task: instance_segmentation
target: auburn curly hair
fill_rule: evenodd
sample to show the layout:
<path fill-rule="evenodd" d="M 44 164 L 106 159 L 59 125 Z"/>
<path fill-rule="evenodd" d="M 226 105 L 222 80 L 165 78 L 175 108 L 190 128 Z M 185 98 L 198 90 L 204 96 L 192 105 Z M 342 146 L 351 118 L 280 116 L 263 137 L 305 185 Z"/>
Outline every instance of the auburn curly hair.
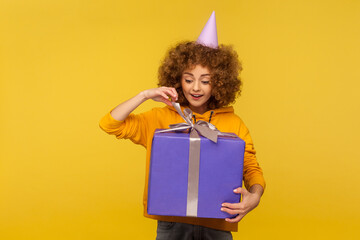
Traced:
<path fill-rule="evenodd" d="M 210 110 L 227 106 L 235 102 L 236 97 L 240 95 L 241 91 L 242 82 L 239 76 L 242 69 L 242 66 L 238 59 L 238 56 L 231 46 L 220 45 L 218 48 L 210 48 L 192 41 L 188 41 L 179 43 L 168 51 L 159 68 L 158 75 L 159 80 L 158 85 L 160 86 L 173 87 L 178 91 L 178 101 L 181 105 L 188 106 L 188 102 L 183 93 L 181 85 L 181 80 L 183 72 L 187 69 L 192 69 L 198 64 L 209 69 L 211 77 L 210 83 L 212 88 L 211 96 L 208 102 L 208 109 Z"/>

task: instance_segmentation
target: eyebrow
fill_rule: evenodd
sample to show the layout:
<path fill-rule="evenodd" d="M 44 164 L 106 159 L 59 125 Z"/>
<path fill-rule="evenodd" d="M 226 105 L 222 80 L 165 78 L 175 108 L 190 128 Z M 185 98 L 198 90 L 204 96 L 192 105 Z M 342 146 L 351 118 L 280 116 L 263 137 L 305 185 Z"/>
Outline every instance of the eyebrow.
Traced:
<path fill-rule="evenodd" d="M 184 72 L 184 74 L 189 74 L 187 75 L 195 76 L 193 74 L 188 72 Z M 210 76 L 210 74 L 209 74 L 203 74 L 199 77 Z"/>

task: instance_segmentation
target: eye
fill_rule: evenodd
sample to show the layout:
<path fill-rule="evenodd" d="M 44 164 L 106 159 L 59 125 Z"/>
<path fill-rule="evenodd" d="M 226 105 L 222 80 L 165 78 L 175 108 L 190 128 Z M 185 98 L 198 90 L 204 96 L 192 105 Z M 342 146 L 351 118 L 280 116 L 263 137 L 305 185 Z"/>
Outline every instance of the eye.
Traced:
<path fill-rule="evenodd" d="M 210 81 L 202 81 L 202 84 L 206 85 L 210 83 Z"/>
<path fill-rule="evenodd" d="M 193 80 L 185 79 L 186 84 L 187 83 L 191 83 L 192 81 Z"/>

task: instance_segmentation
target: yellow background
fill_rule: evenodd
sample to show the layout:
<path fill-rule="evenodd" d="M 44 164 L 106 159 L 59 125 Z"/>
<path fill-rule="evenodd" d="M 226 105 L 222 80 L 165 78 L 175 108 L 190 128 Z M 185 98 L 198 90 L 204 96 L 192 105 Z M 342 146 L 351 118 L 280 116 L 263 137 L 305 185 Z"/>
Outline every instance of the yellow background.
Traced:
<path fill-rule="evenodd" d="M 360 239 L 360 151 L 359 147 L 360 33 L 360 0 L 331 0 L 185 1 L 132 1 L 102 0 L 96 1 L 0 0 L 0 158 L 0 239 L 8 240 L 17 239 L 155 239 L 156 222 L 142 217 L 142 196 L 144 184 L 145 150 L 129 141 L 119 140 L 102 132 L 98 125 L 99 119 L 113 107 L 144 89 L 155 87 L 157 80 L 157 68 L 167 49 L 181 40 L 196 40 L 212 11 L 216 10 L 219 43 L 234 45 L 244 66 L 242 77 L 244 81 L 243 93 L 235 105 L 235 109 L 250 129 L 268 185 L 259 207 L 241 221 L 234 239 Z M 160 104 L 148 101 L 135 111 L 142 112 Z"/>

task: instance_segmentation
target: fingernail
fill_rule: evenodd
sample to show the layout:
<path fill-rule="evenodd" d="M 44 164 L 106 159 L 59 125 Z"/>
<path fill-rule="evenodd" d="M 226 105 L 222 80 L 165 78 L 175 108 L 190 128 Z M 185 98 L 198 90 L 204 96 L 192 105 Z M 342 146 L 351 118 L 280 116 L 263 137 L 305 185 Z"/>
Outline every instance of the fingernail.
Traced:
<path fill-rule="evenodd" d="M 237 189 L 232 190 L 235 192 L 237 192 Z"/>
<path fill-rule="evenodd" d="M 225 206 L 225 204 L 222 204 L 222 206 Z"/>
<path fill-rule="evenodd" d="M 221 211 L 224 211 L 224 208 L 221 208 Z"/>

